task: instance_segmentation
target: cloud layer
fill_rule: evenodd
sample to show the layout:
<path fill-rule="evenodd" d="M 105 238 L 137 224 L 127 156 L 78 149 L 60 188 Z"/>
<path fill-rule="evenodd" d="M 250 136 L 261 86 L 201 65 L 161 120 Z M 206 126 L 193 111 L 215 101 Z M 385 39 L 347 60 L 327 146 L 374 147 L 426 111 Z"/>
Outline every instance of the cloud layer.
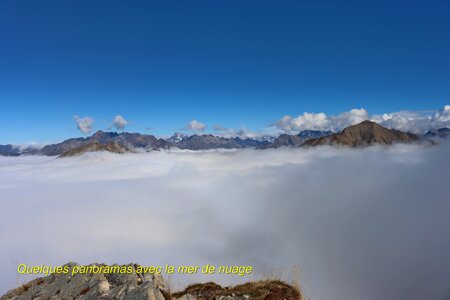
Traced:
<path fill-rule="evenodd" d="M 69 261 L 119 263 L 137 262 L 143 264 L 241 264 L 254 266 L 257 278 L 286 270 L 295 265 L 301 266 L 303 287 L 307 296 L 315 300 L 348 300 L 449 299 L 450 293 L 450 237 L 447 232 L 450 227 L 448 192 L 445 179 L 450 177 L 449 144 L 433 147 L 402 145 L 385 148 L 374 147 L 363 150 L 333 148 L 221 151 L 193 152 L 175 151 L 122 155 L 95 153 L 75 158 L 59 159 L 36 157 L 0 158 L 0 268 L 0 290 L 4 291 L 18 284 L 13 261 L 31 264 L 61 264 Z M 253 279 L 228 276 L 208 278 L 176 277 L 172 278 L 177 287 L 197 280 L 216 280 L 227 283 Z"/>
<path fill-rule="evenodd" d="M 325 130 L 338 131 L 351 125 L 357 124 L 365 120 L 370 120 L 390 128 L 422 134 L 429 130 L 441 128 L 450 126 L 450 105 L 447 105 L 438 111 L 434 113 L 426 112 L 403 111 L 392 113 L 388 113 L 380 115 L 370 114 L 363 108 L 355 109 L 333 116 L 326 115 L 325 113 L 304 113 L 296 117 L 292 117 L 287 115 L 283 117 L 274 124 L 275 127 L 289 133 L 296 133 L 303 130 Z"/>

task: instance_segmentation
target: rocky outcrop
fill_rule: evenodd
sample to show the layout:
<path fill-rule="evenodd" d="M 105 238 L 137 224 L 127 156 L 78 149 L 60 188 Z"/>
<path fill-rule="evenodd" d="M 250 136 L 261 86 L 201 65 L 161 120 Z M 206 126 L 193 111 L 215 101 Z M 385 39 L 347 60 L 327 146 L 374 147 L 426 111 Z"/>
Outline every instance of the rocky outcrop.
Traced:
<path fill-rule="evenodd" d="M 18 288 L 11 290 L 1 297 L 0 300 L 27 300 L 32 299 L 36 300 L 53 299 L 57 300 L 76 299 L 133 300 L 165 300 L 164 295 L 164 282 L 161 275 L 139 274 L 134 273 L 130 274 L 76 274 L 72 276 L 70 270 L 68 274 L 53 274 L 46 277 L 36 279 Z M 65 266 L 69 266 L 71 271 L 76 264 L 71 263 Z M 138 265 L 127 265 L 136 268 Z M 97 266 L 105 266 L 100 264 L 94 264 Z"/>
<path fill-rule="evenodd" d="M 114 273 L 107 274 L 103 272 L 95 274 L 89 273 L 72 275 L 72 268 L 81 267 L 73 262 L 66 265 L 70 271 L 65 274 L 54 274 L 44 277 L 35 279 L 15 289 L 8 291 L 5 295 L 1 296 L 0 300 L 42 300 L 46 299 L 61 300 L 86 300 L 90 299 L 117 300 L 299 300 L 304 299 L 297 288 L 278 280 L 270 280 L 250 282 L 232 287 L 222 287 L 212 282 L 196 284 L 191 285 L 181 292 L 170 293 L 165 285 L 162 275 L 142 274 L 137 272 L 140 266 L 133 264 L 115 267 L 131 268 L 132 272 L 126 274 Z M 89 267 L 105 268 L 105 264 L 93 264 Z"/>

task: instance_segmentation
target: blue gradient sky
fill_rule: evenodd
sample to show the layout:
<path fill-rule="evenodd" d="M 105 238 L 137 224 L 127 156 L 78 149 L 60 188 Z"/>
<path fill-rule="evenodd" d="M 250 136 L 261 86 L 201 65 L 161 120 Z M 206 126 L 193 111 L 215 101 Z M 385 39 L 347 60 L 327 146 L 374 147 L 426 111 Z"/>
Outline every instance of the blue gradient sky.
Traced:
<path fill-rule="evenodd" d="M 35 1 L 5 0 L 0 2 L 0 143 L 48 142 L 81 135 L 75 128 L 74 115 L 95 118 L 95 129 L 107 129 L 116 113 L 131 121 L 126 130 L 158 134 L 169 134 L 182 128 L 190 120 L 197 119 L 212 128 L 215 123 L 229 128 L 243 126 L 256 130 L 267 126 L 286 114 L 295 116 L 306 111 L 333 114 L 364 106 L 371 114 L 403 110 L 421 110 L 438 109 L 450 102 L 450 9 L 448 0 L 417 1 L 191 1 Z"/>

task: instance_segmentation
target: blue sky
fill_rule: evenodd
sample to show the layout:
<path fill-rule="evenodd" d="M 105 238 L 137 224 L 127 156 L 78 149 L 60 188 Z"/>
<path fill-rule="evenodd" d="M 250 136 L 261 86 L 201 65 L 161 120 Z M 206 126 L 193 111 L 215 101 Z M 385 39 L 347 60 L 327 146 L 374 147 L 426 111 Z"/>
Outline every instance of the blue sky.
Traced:
<path fill-rule="evenodd" d="M 285 115 L 295 116 L 307 112 L 334 114 L 362 107 L 374 114 L 404 110 L 437 110 L 450 102 L 450 9 L 448 0 L 417 1 L 213 1 L 45 1 L 4 0 L 0 2 L 0 143 L 48 142 L 81 135 L 76 129 L 74 115 L 95 118 L 94 129 L 107 129 L 115 115 L 120 114 L 130 121 L 126 130 L 163 135 L 177 131 L 191 120 L 196 119 L 208 125 L 208 130 L 216 124 L 232 128 L 243 126 L 255 130 L 267 127 Z"/>

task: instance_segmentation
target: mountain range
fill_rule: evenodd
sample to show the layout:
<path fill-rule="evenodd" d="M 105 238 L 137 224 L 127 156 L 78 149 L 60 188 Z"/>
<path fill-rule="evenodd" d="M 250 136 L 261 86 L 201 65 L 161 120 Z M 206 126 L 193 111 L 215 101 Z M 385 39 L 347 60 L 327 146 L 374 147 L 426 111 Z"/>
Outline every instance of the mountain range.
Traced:
<path fill-rule="evenodd" d="M 358 147 L 376 144 L 408 143 L 449 137 L 450 129 L 446 128 L 430 131 L 423 135 L 419 135 L 386 128 L 376 123 L 369 121 L 365 121 L 359 124 L 350 126 L 340 132 L 305 130 L 295 135 L 287 134 L 282 134 L 277 137 L 250 138 L 236 137 L 228 138 L 207 134 L 200 135 L 196 134 L 190 136 L 180 133 L 176 133 L 167 139 L 157 138 L 153 135 L 123 132 L 124 133 L 98 131 L 89 137 L 71 138 L 59 143 L 47 145 L 40 149 L 33 147 L 22 148 L 11 145 L 0 145 L 0 155 L 7 156 L 32 155 L 59 156 L 63 157 L 78 155 L 86 152 L 99 151 L 107 151 L 117 153 L 147 151 L 175 148 L 191 150 L 228 149 L 240 149 L 247 148 L 264 149 L 284 147 L 296 147 L 326 145 L 341 145 L 353 147 Z"/>
<path fill-rule="evenodd" d="M 276 138 L 273 142 L 263 146 L 264 149 L 271 148 L 277 148 L 285 146 L 298 147 L 300 146 L 308 140 L 320 138 L 332 134 L 332 131 L 323 131 L 305 130 L 296 135 L 282 134 Z"/>

